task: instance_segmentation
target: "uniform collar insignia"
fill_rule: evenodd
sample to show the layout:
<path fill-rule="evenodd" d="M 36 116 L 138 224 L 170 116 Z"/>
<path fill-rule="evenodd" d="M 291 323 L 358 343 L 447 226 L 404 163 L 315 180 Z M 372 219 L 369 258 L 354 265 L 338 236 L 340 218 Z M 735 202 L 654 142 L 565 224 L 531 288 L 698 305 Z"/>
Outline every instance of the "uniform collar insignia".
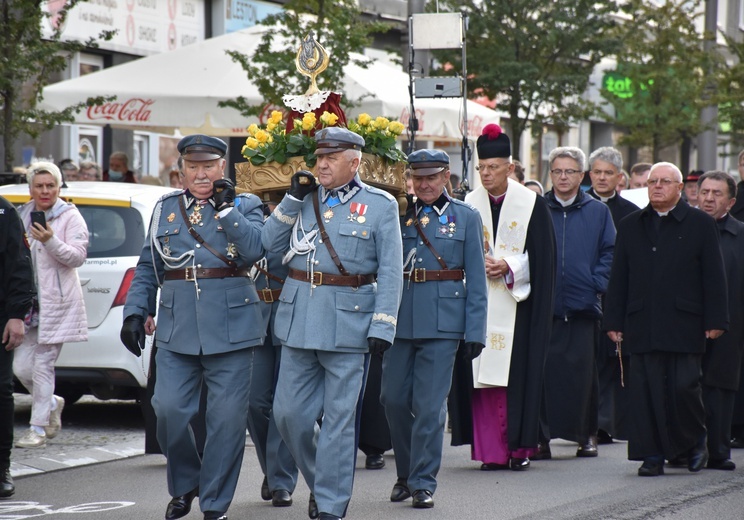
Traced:
<path fill-rule="evenodd" d="M 331 190 L 322 189 L 321 202 L 326 202 L 329 197 L 337 197 L 342 205 L 349 201 L 361 188 L 355 176 L 348 184 Z"/>
<path fill-rule="evenodd" d="M 429 205 L 426 204 L 418 198 L 415 204 L 416 212 L 417 216 L 425 206 L 430 206 L 437 214 L 441 216 L 443 214 L 450 204 L 450 199 L 448 195 L 445 190 L 436 201 Z"/>
<path fill-rule="evenodd" d="M 185 208 L 188 209 L 198 201 L 189 191 L 190 190 L 185 190 L 183 194 L 182 193 Z M 217 208 L 215 202 L 213 198 L 210 198 L 206 200 L 213 208 Z"/>

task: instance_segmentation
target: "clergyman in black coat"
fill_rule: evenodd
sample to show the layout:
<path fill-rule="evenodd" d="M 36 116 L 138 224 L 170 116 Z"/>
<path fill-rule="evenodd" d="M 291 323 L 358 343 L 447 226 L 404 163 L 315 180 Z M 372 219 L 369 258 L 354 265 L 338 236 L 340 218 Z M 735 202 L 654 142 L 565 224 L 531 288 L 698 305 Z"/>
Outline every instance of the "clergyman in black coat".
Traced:
<path fill-rule="evenodd" d="M 658 163 L 653 166 L 648 179 L 649 206 L 623 219 L 619 225 L 609 286 L 606 296 L 603 328 L 613 342 L 619 342 L 631 357 L 628 386 L 633 414 L 629 431 L 628 459 L 644 461 L 638 472 L 640 476 L 656 476 L 664 473 L 664 461 L 687 455 L 689 471 L 700 471 L 707 461 L 705 414 L 702 398 L 701 365 L 707 339 L 717 339 L 729 326 L 726 279 L 715 219 L 681 201 L 682 173 L 672 163 Z"/>
<path fill-rule="evenodd" d="M 706 424 L 708 435 L 708 448 L 710 456 L 707 467 L 712 469 L 735 470 L 735 463 L 730 459 L 731 441 L 731 427 L 735 395 L 739 387 L 744 336 L 744 322 L 736 317 L 744 315 L 744 224 L 732 217 L 729 213 L 735 201 L 736 185 L 732 176 L 723 171 L 711 171 L 702 175 L 698 181 L 698 207 L 716 219 L 727 277 L 729 312 L 732 318 L 728 332 L 716 340 L 708 340 L 707 349 L 702 361 L 703 373 L 703 396 L 706 412 Z"/>

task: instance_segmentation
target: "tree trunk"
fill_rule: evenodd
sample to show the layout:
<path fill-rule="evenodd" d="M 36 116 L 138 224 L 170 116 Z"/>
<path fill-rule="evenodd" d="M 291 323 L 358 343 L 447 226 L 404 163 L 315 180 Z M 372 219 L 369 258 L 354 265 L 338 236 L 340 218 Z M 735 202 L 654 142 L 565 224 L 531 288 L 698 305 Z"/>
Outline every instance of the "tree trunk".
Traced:
<path fill-rule="evenodd" d="M 683 175 L 687 175 L 691 171 L 690 160 L 690 154 L 692 146 L 692 140 L 689 135 L 684 135 L 681 144 L 680 158 L 680 162 L 679 167 Z"/>

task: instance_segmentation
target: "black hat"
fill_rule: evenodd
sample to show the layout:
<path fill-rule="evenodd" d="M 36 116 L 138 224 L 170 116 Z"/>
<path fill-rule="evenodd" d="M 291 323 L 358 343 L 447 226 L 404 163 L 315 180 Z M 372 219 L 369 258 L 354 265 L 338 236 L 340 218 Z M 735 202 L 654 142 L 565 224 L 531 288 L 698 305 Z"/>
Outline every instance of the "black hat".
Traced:
<path fill-rule="evenodd" d="M 208 161 L 223 158 L 227 151 L 227 144 L 221 139 L 200 134 L 194 134 L 182 138 L 178 143 L 177 148 L 183 159 L 191 161 Z"/>
<path fill-rule="evenodd" d="M 511 145 L 509 137 L 504 133 L 499 125 L 495 124 L 490 124 L 483 127 L 482 135 L 477 138 L 477 150 L 479 159 L 498 158 L 507 158 L 511 156 Z"/>
<path fill-rule="evenodd" d="M 692 170 L 687 176 L 684 181 L 685 182 L 697 182 L 702 175 L 704 174 L 704 170 Z"/>

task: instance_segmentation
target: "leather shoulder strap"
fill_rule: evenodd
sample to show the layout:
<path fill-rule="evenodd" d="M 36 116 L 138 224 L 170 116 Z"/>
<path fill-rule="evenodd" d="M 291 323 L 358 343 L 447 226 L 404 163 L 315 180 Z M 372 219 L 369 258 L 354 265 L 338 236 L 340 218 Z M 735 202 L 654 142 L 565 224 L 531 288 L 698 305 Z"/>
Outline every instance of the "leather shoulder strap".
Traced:
<path fill-rule="evenodd" d="M 257 271 L 264 275 L 268 278 L 276 282 L 283 284 L 285 283 L 285 280 L 271 273 L 266 269 L 262 268 L 258 263 L 254 263 L 254 267 L 255 267 Z"/>
<path fill-rule="evenodd" d="M 319 205 L 319 197 L 316 191 L 311 193 L 313 200 L 313 206 L 320 234 L 324 244 L 325 244 L 334 263 L 342 275 L 347 276 L 348 273 L 342 264 L 338 255 L 332 245 L 329 237 L 326 231 L 320 214 Z"/>
<path fill-rule="evenodd" d="M 183 199 L 184 198 L 179 196 L 179 208 L 184 222 L 188 227 L 188 231 L 191 236 L 218 258 L 231 267 L 236 267 L 237 265 L 235 262 L 229 259 L 217 251 L 205 241 L 191 225 L 191 223 L 187 215 Z"/>
<path fill-rule="evenodd" d="M 414 225 L 418 232 L 421 239 L 428 248 L 432 253 L 442 268 L 442 269 L 447 270 L 448 268 L 445 262 L 433 246 L 423 231 L 420 225 L 418 218 L 414 218 Z"/>

